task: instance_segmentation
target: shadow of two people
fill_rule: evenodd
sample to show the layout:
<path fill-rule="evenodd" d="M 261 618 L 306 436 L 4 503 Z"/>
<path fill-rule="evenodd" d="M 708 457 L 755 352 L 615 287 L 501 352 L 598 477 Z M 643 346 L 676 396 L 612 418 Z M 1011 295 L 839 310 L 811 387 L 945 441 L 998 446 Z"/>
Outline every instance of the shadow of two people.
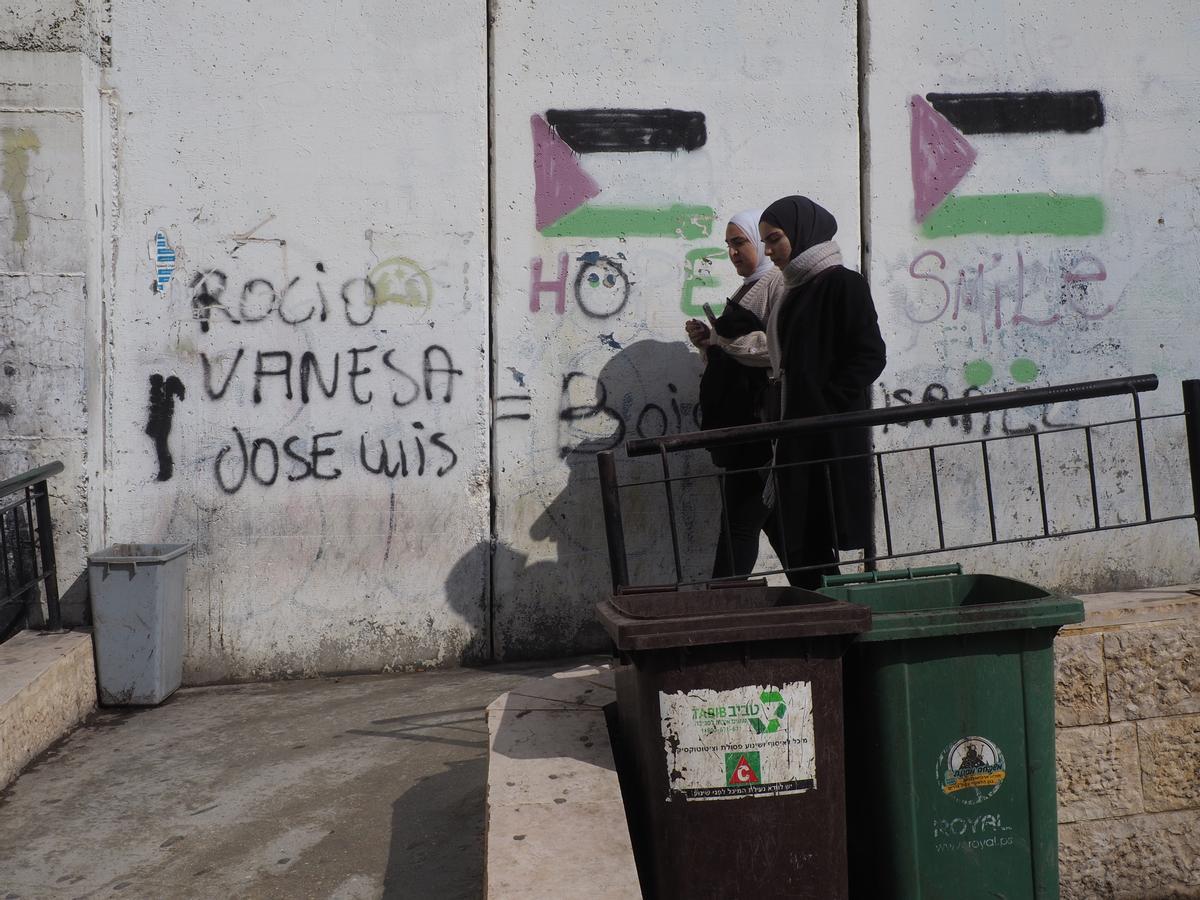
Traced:
<path fill-rule="evenodd" d="M 535 427 L 531 459 L 542 462 L 542 474 L 517 490 L 496 492 L 518 497 L 516 521 L 532 521 L 529 526 L 479 544 L 455 566 L 446 587 L 450 602 L 473 620 L 484 610 L 489 632 L 473 649 L 478 660 L 543 658 L 604 650 L 608 642 L 594 616 L 594 605 L 608 593 L 612 585 L 595 454 L 603 450 L 616 450 L 622 481 L 662 478 L 661 461 L 627 458 L 620 450 L 628 439 L 698 430 L 699 357 L 686 343 L 646 339 L 616 349 L 595 376 L 578 370 L 564 373 L 555 428 Z M 712 478 L 713 468 L 706 454 L 692 454 L 671 460 L 671 474 L 691 479 L 673 483 L 674 507 L 684 577 L 704 576 L 716 541 L 719 498 Z M 629 567 L 635 582 L 651 583 L 677 580 L 670 542 L 667 495 L 661 483 L 622 489 L 622 507 Z M 471 590 L 480 570 L 490 571 L 489 590 Z"/>

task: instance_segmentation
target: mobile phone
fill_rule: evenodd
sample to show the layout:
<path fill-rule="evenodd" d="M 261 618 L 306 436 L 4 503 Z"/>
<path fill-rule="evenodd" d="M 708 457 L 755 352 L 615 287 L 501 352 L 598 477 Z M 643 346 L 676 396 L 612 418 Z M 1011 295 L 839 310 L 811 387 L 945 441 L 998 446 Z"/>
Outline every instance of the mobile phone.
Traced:
<path fill-rule="evenodd" d="M 704 303 L 702 307 L 711 325 L 715 328 L 716 322 L 716 318 L 712 306 L 708 303 Z"/>

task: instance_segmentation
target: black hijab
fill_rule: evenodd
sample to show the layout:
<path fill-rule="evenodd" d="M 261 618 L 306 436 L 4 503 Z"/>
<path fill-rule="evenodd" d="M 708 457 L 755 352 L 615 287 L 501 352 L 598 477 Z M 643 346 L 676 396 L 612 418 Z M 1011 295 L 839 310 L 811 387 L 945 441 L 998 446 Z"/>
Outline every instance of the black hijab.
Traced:
<path fill-rule="evenodd" d="M 837 224 L 833 214 L 804 196 L 793 195 L 775 201 L 765 209 L 761 216 L 760 221 L 782 229 L 792 245 L 790 259 L 794 259 L 801 253 L 815 245 L 832 240 L 837 230 Z"/>

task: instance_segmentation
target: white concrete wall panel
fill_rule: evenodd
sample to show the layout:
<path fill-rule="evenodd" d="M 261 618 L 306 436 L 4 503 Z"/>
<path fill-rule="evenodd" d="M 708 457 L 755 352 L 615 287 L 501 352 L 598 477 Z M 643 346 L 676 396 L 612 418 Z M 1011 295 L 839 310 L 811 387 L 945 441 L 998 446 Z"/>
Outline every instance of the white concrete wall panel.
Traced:
<path fill-rule="evenodd" d="M 81 85 L 82 74 L 80 54 L 0 50 L 0 478 L 57 460 L 64 462 L 65 471 L 50 482 L 60 589 L 65 594 L 85 565 L 87 522 L 85 458 L 88 415 L 86 400 L 86 361 L 90 347 L 85 324 L 85 268 L 88 227 L 84 211 Z"/>
<path fill-rule="evenodd" d="M 496 544 L 493 603 L 498 656 L 545 655 L 601 645 L 592 605 L 608 590 L 609 574 L 596 480 L 595 452 L 632 437 L 694 430 L 700 362 L 685 340 L 683 325 L 707 301 L 719 307 L 739 282 L 724 254 L 724 227 L 730 215 L 798 191 L 816 198 L 839 217 L 842 248 L 852 262 L 860 251 L 855 8 L 805 1 L 781 10 L 768 2 L 729 4 L 675 0 L 647 5 L 620 0 L 584 4 L 504 0 L 493 7 L 494 281 Z M 665 500 L 657 489 L 624 496 L 631 564 L 640 577 L 672 581 Z M 677 485 L 684 574 L 701 575 L 711 566 L 717 531 L 716 487 L 710 481 Z M 693 459 L 683 471 L 712 471 L 703 460 Z"/>
<path fill-rule="evenodd" d="M 1193 313 L 1200 261 L 1200 73 L 1193 59 L 1200 26 L 1194 3 L 1158 0 L 1135 7 L 1070 1 L 1038 8 L 1010 0 L 971 3 L 937 0 L 919 5 L 868 3 L 869 232 L 871 276 L 890 355 L 877 400 L 886 405 L 1151 372 L 1163 378 L 1159 392 L 1143 397 L 1147 413 L 1180 410 L 1179 380 L 1200 374 Z M 978 570 L 1001 571 L 1076 590 L 1188 581 L 1198 573 L 1194 526 L 1183 524 L 969 555 L 963 562 Z M 1055 426 L 1132 414 L 1129 401 L 1065 405 L 945 426 L 892 428 L 881 440 L 895 444 L 1051 430 Z M 1082 434 L 1046 439 L 1052 530 L 1090 526 L 1092 514 Z M 1141 518 L 1141 481 L 1131 436 L 1097 436 L 1101 469 L 1101 520 L 1104 525 Z M 1155 516 L 1188 513 L 1190 502 L 1180 422 L 1150 425 Z M 1013 454 L 999 500 L 1001 537 L 1042 531 L 1030 438 L 996 452 Z M 986 505 L 978 449 L 947 458 L 938 473 L 965 491 L 954 510 L 959 534 L 986 538 Z M 888 462 L 899 492 L 906 472 L 926 486 L 896 528 L 908 539 L 933 539 L 926 459 L 895 457 Z"/>
<path fill-rule="evenodd" d="M 450 0 L 434 15 L 418 4 L 365 0 L 333 5 L 202 3 L 183 8 L 119 3 L 112 16 L 117 48 L 109 74 L 115 205 L 107 318 L 108 417 L 104 445 L 108 541 L 195 541 L 188 582 L 187 681 L 419 666 L 482 656 L 487 649 L 488 530 L 486 20 L 482 2 Z"/>

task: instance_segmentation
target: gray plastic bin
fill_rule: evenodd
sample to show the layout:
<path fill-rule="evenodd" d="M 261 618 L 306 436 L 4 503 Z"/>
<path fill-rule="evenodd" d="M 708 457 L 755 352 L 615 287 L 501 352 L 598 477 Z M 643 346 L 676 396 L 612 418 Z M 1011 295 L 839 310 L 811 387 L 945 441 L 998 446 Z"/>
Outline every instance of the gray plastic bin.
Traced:
<path fill-rule="evenodd" d="M 181 685 L 184 636 L 184 591 L 187 557 L 190 544 L 116 544 L 88 557 L 98 683 L 102 705 L 157 705 Z"/>

